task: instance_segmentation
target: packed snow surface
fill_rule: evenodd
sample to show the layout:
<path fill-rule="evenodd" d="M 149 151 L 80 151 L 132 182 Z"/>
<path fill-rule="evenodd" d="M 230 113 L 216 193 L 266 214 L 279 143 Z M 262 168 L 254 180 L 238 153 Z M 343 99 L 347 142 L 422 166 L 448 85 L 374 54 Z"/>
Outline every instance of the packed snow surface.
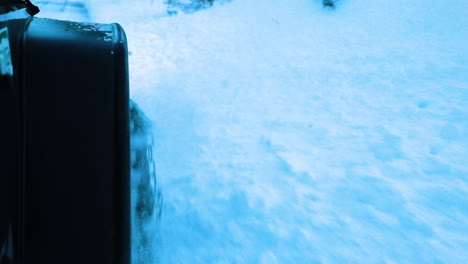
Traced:
<path fill-rule="evenodd" d="M 164 196 L 161 263 L 197 264 L 220 263 L 468 263 L 468 0 L 405 0 L 340 0 L 335 10 L 323 9 L 319 0 L 236 0 L 191 14 L 167 16 L 161 0 L 141 1 L 87 1 L 94 22 L 120 22 L 127 32 L 130 54 L 131 96 L 154 122 L 155 152 L 158 180 Z"/>

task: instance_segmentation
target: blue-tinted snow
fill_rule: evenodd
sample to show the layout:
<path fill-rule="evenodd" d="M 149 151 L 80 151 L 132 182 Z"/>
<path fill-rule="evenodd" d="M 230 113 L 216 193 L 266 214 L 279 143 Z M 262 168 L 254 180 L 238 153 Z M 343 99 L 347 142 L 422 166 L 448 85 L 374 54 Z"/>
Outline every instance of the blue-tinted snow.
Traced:
<path fill-rule="evenodd" d="M 89 1 L 91 17 L 98 22 L 120 22 L 127 32 L 130 47 L 131 95 L 154 122 L 156 164 L 164 198 L 162 233 L 162 263 L 450 263 L 468 263 L 468 47 L 468 1 L 342 0 L 335 10 L 324 10 L 318 0 L 281 1 L 277 0 L 237 0 L 189 15 L 167 17 L 161 0 L 141 1 Z"/>
<path fill-rule="evenodd" d="M 32 2 L 40 8 L 40 11 L 37 15 L 37 17 L 42 17 L 73 21 L 80 22 L 89 22 L 91 19 L 88 9 L 89 1 L 75 0 L 71 1 L 67 0 L 38 0 Z"/>

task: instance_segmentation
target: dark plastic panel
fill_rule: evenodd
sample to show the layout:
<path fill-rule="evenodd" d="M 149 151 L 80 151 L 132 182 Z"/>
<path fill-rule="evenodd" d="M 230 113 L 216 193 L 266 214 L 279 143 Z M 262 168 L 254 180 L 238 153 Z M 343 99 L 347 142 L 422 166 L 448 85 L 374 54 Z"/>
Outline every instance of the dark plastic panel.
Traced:
<path fill-rule="evenodd" d="M 19 81 L 15 73 L 19 70 L 18 64 L 14 62 L 18 59 L 18 46 L 26 21 L 24 18 L 23 20 L 5 21 L 0 21 L 0 29 L 5 29 L 8 33 L 8 37 L 11 59 L 13 63 L 13 76 L 3 76 L 0 79 L 0 264 L 20 263 L 20 258 L 21 239 L 23 232 L 22 226 L 23 212 L 23 186 L 22 184 L 24 175 L 22 129 L 23 125 L 22 120 L 22 89 L 19 89 Z"/>
<path fill-rule="evenodd" d="M 36 18 L 4 22 L 17 35 L 12 36 L 14 59 L 15 80 L 13 86 L 0 93 L 0 113 L 2 117 L 0 132 L 0 198 L 8 200 L 8 210 L 0 212 L 0 253 L 8 223 L 13 222 L 15 241 L 15 264 L 84 264 L 130 264 L 130 214 L 128 84 L 127 47 L 124 31 L 118 24 L 87 24 Z"/>

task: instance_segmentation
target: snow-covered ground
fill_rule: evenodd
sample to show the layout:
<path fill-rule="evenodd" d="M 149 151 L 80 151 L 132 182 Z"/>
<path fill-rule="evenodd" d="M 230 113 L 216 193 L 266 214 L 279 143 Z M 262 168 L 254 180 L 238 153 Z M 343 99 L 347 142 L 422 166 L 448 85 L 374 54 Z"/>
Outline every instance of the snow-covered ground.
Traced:
<path fill-rule="evenodd" d="M 120 22 L 127 32 L 130 53 L 131 96 L 154 122 L 156 163 L 159 183 L 164 197 L 161 263 L 202 264 L 213 263 L 468 263 L 468 1 L 462 0 L 372 0 L 340 0 L 335 10 L 323 10 L 320 0 L 237 0 L 188 15 L 166 16 L 162 0 L 116 1 L 91 1 L 87 1 L 90 18 L 95 22 Z"/>

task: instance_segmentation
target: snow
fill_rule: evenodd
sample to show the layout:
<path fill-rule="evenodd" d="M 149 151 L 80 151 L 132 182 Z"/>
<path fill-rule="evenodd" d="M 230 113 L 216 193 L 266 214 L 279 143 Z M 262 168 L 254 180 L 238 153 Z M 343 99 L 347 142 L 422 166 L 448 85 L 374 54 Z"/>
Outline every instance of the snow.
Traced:
<path fill-rule="evenodd" d="M 339 1 L 335 10 L 324 10 L 318 0 L 281 1 L 277 0 L 236 0 L 188 15 L 167 16 L 161 1 L 107 1 L 87 1 L 91 18 L 96 22 L 120 22 L 127 32 L 130 54 L 131 96 L 154 122 L 156 167 L 164 199 L 162 225 L 162 263 L 468 263 L 468 49 L 468 1 L 345 0 Z"/>

